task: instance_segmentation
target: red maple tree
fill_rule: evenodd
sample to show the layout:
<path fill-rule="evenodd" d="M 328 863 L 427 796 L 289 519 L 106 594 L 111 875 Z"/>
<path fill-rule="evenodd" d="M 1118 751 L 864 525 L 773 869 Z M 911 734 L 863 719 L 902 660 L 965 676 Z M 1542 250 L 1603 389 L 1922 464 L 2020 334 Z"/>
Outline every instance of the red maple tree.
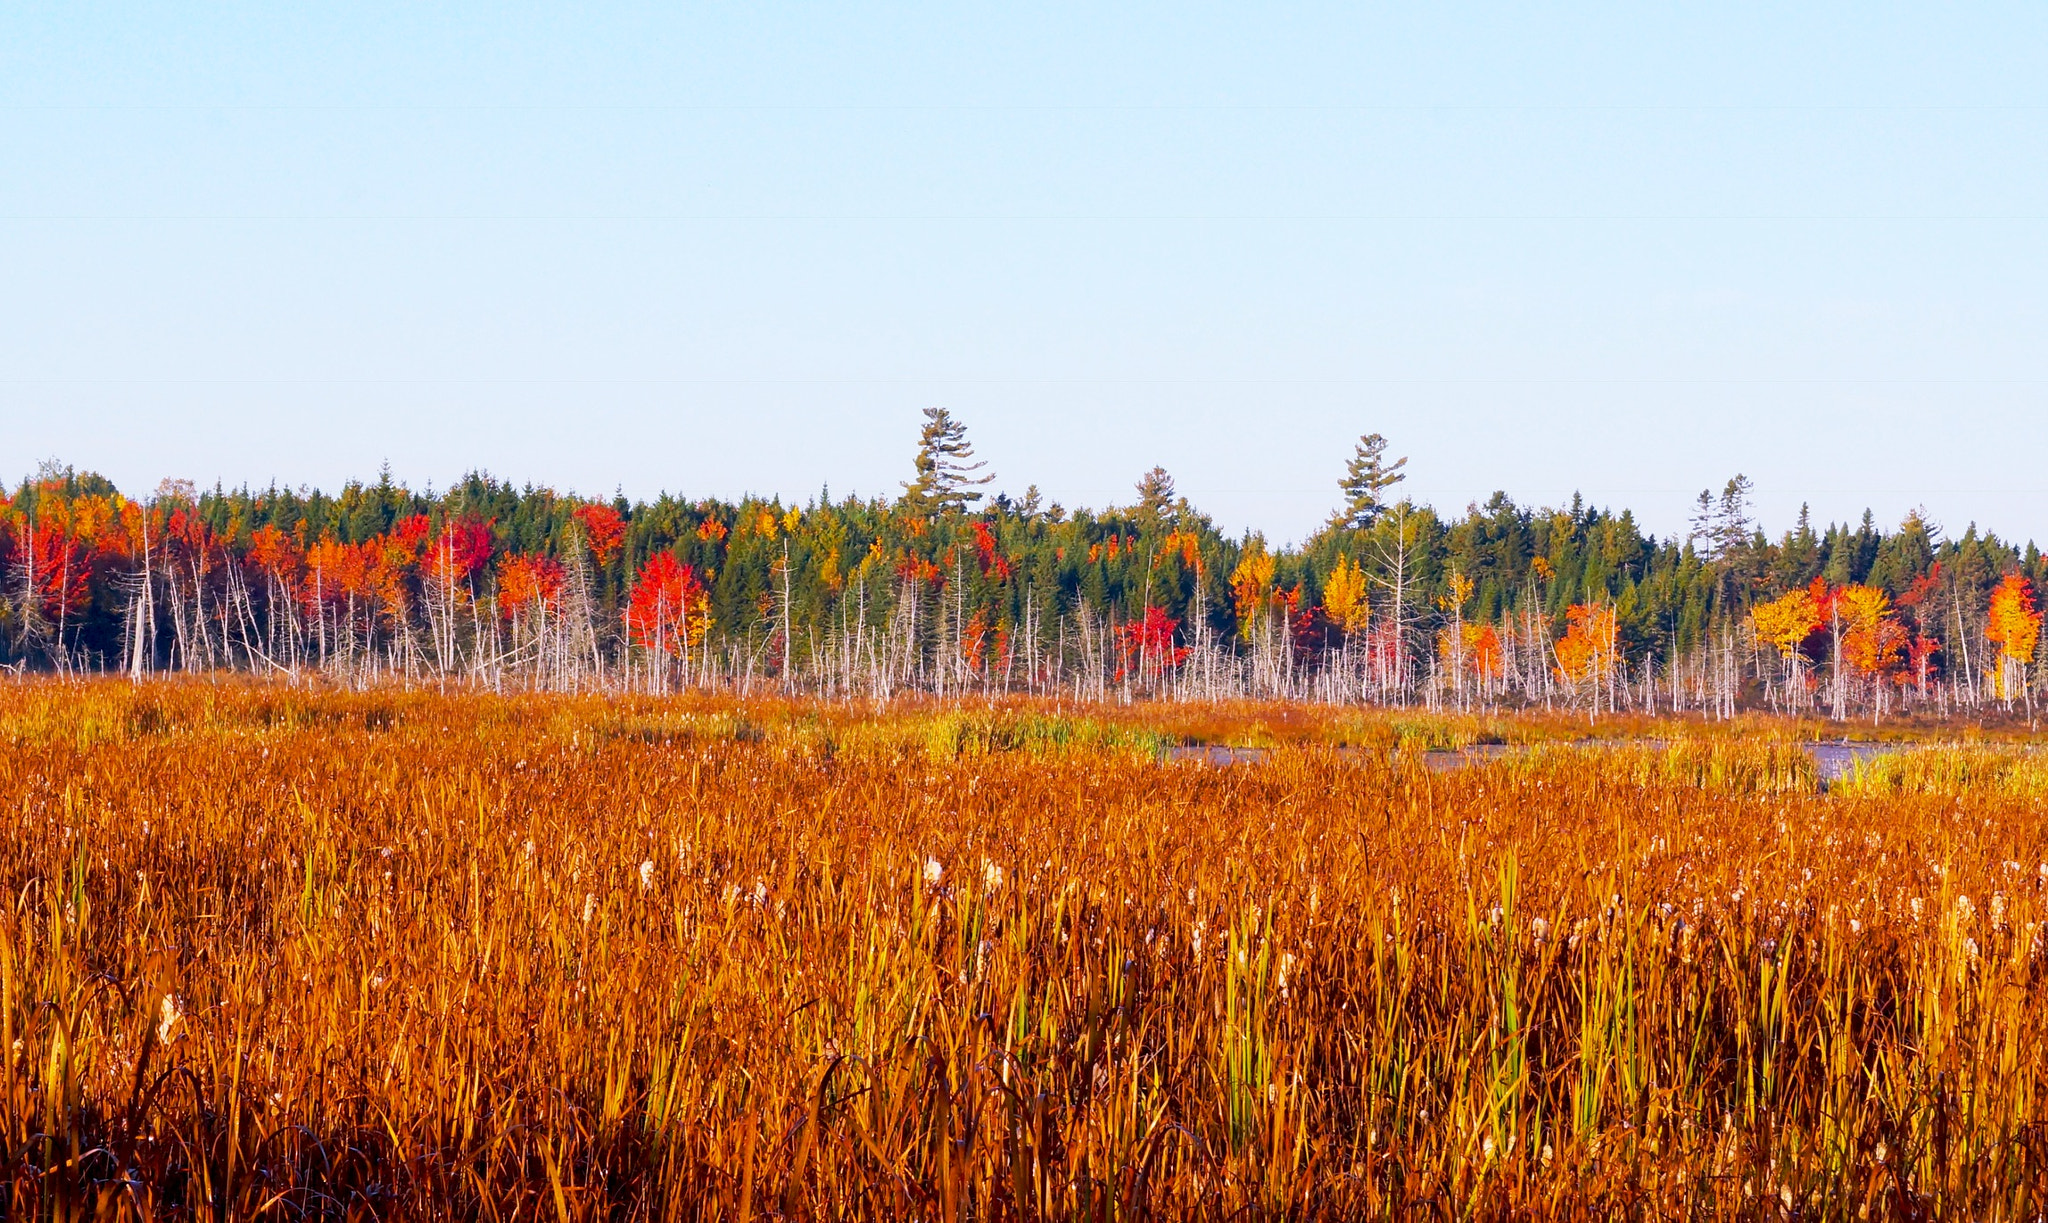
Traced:
<path fill-rule="evenodd" d="M 692 567 L 678 562 L 670 552 L 657 552 L 639 567 L 625 619 L 634 643 L 647 649 L 679 656 L 687 646 L 701 643 L 712 622 L 707 590 Z"/>
<path fill-rule="evenodd" d="M 622 545 L 625 529 L 625 521 L 618 511 L 607 505 L 593 503 L 579 507 L 572 516 L 582 525 L 592 552 L 600 566 L 608 564 Z"/>

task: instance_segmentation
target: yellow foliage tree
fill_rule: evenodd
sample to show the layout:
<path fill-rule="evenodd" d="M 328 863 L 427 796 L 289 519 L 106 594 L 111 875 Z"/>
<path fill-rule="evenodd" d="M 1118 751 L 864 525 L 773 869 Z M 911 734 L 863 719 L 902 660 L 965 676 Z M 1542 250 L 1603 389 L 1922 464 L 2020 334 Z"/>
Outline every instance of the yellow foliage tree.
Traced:
<path fill-rule="evenodd" d="M 1802 677 L 1806 658 L 1801 652 L 1802 645 L 1826 624 L 1830 611 L 1830 596 L 1823 579 L 1816 578 L 1812 586 L 1793 590 L 1777 599 L 1755 605 L 1751 611 L 1750 621 L 1757 640 L 1777 650 L 1787 669 L 1784 698 L 1796 705 L 1806 700 L 1807 687 Z"/>
<path fill-rule="evenodd" d="M 1250 639 L 1266 604 L 1276 568 L 1276 561 L 1265 549 L 1262 542 L 1254 538 L 1233 572 L 1230 580 L 1241 637 Z"/>
<path fill-rule="evenodd" d="M 1371 613 L 1368 591 L 1368 580 L 1362 566 L 1351 563 L 1348 556 L 1340 555 L 1323 588 L 1323 607 L 1326 618 L 1348 635 L 1362 631 L 1369 624 Z"/>
<path fill-rule="evenodd" d="M 1474 587 L 1472 580 L 1461 573 L 1454 571 L 1449 578 L 1446 594 L 1438 599 L 1440 609 L 1461 615 L 1463 605 L 1470 600 Z"/>
<path fill-rule="evenodd" d="M 1759 640 L 1774 647 L 1786 661 L 1791 661 L 1797 656 L 1800 646 L 1824 624 L 1824 616 L 1820 605 L 1808 588 L 1798 588 L 1777 599 L 1755 605 L 1751 612 L 1752 625 Z"/>
<path fill-rule="evenodd" d="M 1881 678 L 1895 669 L 1901 660 L 1906 634 L 1897 620 L 1887 592 L 1877 587 L 1852 583 L 1841 588 L 1836 595 L 1844 626 L 1843 655 L 1856 671 L 1872 679 Z"/>

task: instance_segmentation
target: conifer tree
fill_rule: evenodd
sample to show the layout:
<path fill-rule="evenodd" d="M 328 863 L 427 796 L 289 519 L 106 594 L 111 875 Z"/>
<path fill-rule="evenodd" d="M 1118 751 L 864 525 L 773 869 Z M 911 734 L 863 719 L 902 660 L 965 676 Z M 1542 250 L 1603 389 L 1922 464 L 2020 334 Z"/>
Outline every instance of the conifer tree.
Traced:
<path fill-rule="evenodd" d="M 1345 503 L 1333 518 L 1332 526 L 1369 529 L 1387 508 L 1381 493 L 1405 479 L 1402 469 L 1409 460 L 1404 456 L 1388 464 L 1385 459 L 1387 440 L 1376 432 L 1360 438 L 1340 485 Z"/>
<path fill-rule="evenodd" d="M 915 480 L 904 483 L 903 503 L 910 509 L 929 514 L 963 511 L 983 496 L 975 487 L 993 482 L 993 474 L 976 474 L 987 464 L 975 460 L 972 444 L 967 440 L 965 424 L 953 418 L 947 408 L 935 407 L 924 409 L 924 423 L 914 464 Z"/>
<path fill-rule="evenodd" d="M 1163 466 L 1156 466 L 1143 476 L 1136 486 L 1139 499 L 1136 507 L 1141 518 L 1151 525 L 1156 526 L 1170 517 L 1180 508 L 1177 491 L 1173 479 Z"/>

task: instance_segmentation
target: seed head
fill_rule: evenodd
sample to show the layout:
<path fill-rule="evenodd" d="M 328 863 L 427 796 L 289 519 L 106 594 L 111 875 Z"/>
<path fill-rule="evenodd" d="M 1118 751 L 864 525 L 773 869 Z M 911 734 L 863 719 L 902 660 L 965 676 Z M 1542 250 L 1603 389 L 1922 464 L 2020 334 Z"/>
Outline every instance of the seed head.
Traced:
<path fill-rule="evenodd" d="M 160 1006 L 160 1021 L 157 1027 L 157 1035 L 161 1044 L 168 1045 L 179 1036 L 177 1028 L 184 1018 L 184 1012 L 179 1000 L 167 993 L 162 999 Z"/>

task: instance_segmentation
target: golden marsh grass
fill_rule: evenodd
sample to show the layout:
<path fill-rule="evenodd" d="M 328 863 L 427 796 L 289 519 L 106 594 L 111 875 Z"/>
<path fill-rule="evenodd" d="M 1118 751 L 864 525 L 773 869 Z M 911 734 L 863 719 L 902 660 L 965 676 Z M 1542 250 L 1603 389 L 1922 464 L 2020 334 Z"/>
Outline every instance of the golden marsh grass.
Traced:
<path fill-rule="evenodd" d="M 1821 794 L 1793 728 L 1762 725 L 1641 745 L 1566 746 L 1563 724 L 1466 725 L 1238 707 L 1089 710 L 1024 704 L 978 709 L 293 691 L 252 686 L 0 686 L 0 783 L 15 829 L 0 853 L 0 1145 L 15 1218 L 909 1219 L 1469 1217 L 2037 1218 L 2048 1201 L 2048 1021 L 2042 1010 L 2048 848 L 2039 765 L 2018 745 L 1955 747 L 1874 764 Z M 1534 747 L 1452 772 L 1429 770 L 1412 748 L 1503 736 Z M 1221 768 L 1161 755 L 1195 733 L 1269 745 L 1262 759 Z"/>

